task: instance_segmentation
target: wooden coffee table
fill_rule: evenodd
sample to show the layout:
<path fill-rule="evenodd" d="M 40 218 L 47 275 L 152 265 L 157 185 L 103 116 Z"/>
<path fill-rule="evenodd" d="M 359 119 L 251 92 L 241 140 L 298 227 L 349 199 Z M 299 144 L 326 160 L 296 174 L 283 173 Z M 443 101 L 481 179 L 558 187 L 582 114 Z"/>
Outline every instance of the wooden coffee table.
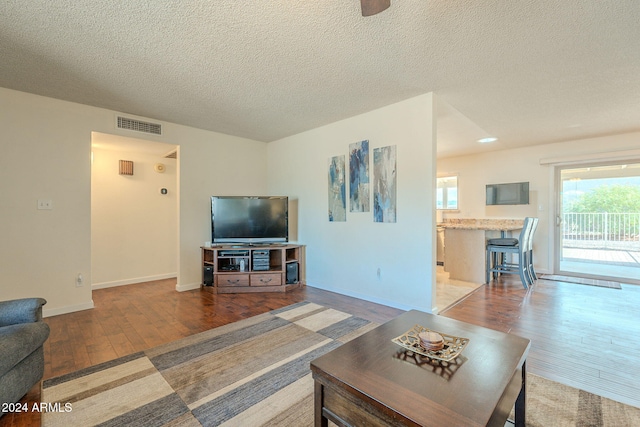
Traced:
<path fill-rule="evenodd" d="M 503 426 L 515 402 L 516 426 L 525 426 L 525 363 L 531 340 L 440 316 L 414 311 L 410 311 L 310 362 L 315 384 L 315 426 L 328 426 L 328 419 L 340 426 L 381 425 L 443 426 Z M 470 339 L 468 343 L 457 359 L 443 363 L 424 358 L 416 358 L 391 341 L 409 330 L 416 324 L 442 333 Z"/>

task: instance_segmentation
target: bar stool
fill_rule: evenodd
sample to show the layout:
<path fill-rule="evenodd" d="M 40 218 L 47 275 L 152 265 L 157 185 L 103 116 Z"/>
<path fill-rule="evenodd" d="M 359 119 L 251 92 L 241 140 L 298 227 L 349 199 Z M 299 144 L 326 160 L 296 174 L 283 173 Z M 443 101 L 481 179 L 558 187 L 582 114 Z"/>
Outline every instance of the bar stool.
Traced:
<path fill-rule="evenodd" d="M 500 274 L 518 274 L 525 289 L 527 289 L 537 278 L 533 269 L 533 234 L 537 226 L 538 218 L 528 217 L 524 219 L 524 224 L 518 239 L 511 238 L 489 239 L 487 243 L 486 252 L 486 283 L 490 283 L 492 274 L 494 279 Z M 517 255 L 519 262 L 507 262 L 506 254 Z"/>

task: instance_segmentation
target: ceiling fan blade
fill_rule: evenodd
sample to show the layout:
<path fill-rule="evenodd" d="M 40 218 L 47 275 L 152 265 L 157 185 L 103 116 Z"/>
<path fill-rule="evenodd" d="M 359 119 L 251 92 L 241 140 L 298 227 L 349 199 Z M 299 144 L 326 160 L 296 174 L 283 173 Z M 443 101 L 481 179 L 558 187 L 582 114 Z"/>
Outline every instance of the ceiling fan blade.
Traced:
<path fill-rule="evenodd" d="M 374 15 L 383 11 L 387 9 L 390 5 L 390 0 L 361 0 L 362 16 L 369 16 Z"/>

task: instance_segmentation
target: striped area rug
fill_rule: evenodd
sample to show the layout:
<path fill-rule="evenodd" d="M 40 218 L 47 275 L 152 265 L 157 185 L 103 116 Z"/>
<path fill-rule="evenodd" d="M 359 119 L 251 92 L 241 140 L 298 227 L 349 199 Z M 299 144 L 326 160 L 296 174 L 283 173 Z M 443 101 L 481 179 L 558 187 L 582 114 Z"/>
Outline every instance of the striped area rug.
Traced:
<path fill-rule="evenodd" d="M 42 402 L 60 404 L 60 411 L 43 413 L 42 426 L 201 426 L 272 426 L 276 425 L 313 426 L 313 383 L 309 366 L 310 361 L 378 325 L 349 314 L 307 302 L 303 302 L 208 331 L 148 350 L 45 381 L 43 385 Z"/>
<path fill-rule="evenodd" d="M 640 427 L 640 408 L 630 406 L 581 390 L 552 381 L 545 378 L 527 373 L 527 382 L 526 423 L 527 427 Z"/>
<path fill-rule="evenodd" d="M 60 410 L 42 413 L 42 425 L 46 427 L 65 426 L 164 426 L 168 427 L 217 426 L 257 427 L 262 426 L 313 426 L 313 383 L 309 366 L 311 360 L 372 329 L 378 325 L 346 313 L 307 302 L 303 302 L 198 334 L 155 348 L 45 381 L 43 385 L 42 402 Z M 640 426 L 640 409 L 616 402 L 527 373 L 527 427 L 566 426 Z"/>

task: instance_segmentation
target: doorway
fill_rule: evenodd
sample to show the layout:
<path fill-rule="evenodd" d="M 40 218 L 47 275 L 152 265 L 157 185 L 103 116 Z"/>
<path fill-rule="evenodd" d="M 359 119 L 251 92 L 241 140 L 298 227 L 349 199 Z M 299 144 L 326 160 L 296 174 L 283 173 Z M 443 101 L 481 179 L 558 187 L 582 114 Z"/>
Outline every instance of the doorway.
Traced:
<path fill-rule="evenodd" d="M 91 185 L 91 288 L 95 289 L 168 279 L 176 277 L 178 260 L 178 162 L 176 145 L 130 137 L 92 132 Z M 130 170 L 121 170 L 122 161 L 130 164 Z"/>
<path fill-rule="evenodd" d="M 614 163 L 559 167 L 557 169 L 558 208 L 556 222 L 556 258 L 555 271 L 559 274 L 634 283 L 639 283 L 640 271 L 640 161 L 626 163 L 618 162 Z"/>

